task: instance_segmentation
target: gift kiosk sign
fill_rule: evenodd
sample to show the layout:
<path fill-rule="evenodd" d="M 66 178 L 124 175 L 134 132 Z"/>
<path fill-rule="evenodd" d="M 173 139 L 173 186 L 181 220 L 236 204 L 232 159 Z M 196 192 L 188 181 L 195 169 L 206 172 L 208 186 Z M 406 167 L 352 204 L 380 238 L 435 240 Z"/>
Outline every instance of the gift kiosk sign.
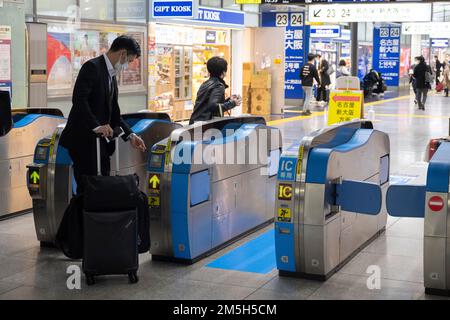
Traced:
<path fill-rule="evenodd" d="M 153 0 L 151 3 L 151 14 L 152 18 L 196 18 L 196 8 L 199 0 L 173 0 L 169 1 Z"/>

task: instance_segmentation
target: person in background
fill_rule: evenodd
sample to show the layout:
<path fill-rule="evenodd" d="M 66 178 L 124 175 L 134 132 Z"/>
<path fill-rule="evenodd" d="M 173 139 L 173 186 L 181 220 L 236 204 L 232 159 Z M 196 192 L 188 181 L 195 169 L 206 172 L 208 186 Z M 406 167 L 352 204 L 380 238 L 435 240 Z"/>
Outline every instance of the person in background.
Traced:
<path fill-rule="evenodd" d="M 449 97 L 450 83 L 450 66 L 447 64 L 446 63 L 443 73 L 443 80 L 442 82 L 444 86 L 445 96 L 445 97 Z"/>
<path fill-rule="evenodd" d="M 305 97 L 303 107 L 303 115 L 309 115 L 312 113 L 309 109 L 312 99 L 313 94 L 312 90 L 314 81 L 315 79 L 320 87 L 320 80 L 319 76 L 318 71 L 314 63 L 316 56 L 310 53 L 308 56 L 308 61 L 301 69 L 300 74 L 300 78 L 302 83 L 302 87 L 305 93 Z"/>
<path fill-rule="evenodd" d="M 233 95 L 231 98 L 225 99 L 225 91 L 228 87 L 224 80 L 228 69 L 228 62 L 224 59 L 220 57 L 213 57 L 207 61 L 207 68 L 210 78 L 202 84 L 198 91 L 193 113 L 190 120 L 190 124 L 200 121 L 206 121 L 211 120 L 215 117 L 223 117 L 223 113 L 236 107 L 241 105 L 242 102 L 240 97 Z"/>
<path fill-rule="evenodd" d="M 440 61 L 438 57 L 439 56 L 435 56 L 435 68 L 436 80 L 436 84 L 439 84 L 440 82 L 441 72 L 442 67 L 443 69 L 443 65 Z"/>
<path fill-rule="evenodd" d="M 430 83 L 427 81 L 427 77 L 426 73 L 429 72 L 431 73 L 431 68 L 426 64 L 423 56 L 417 56 L 415 59 L 415 66 L 413 74 L 416 84 L 416 99 L 420 110 L 425 110 L 425 106 L 427 98 L 428 91 L 431 87 Z"/>
<path fill-rule="evenodd" d="M 339 66 L 336 72 L 336 79 L 343 76 L 350 76 L 350 72 L 347 67 L 346 65 L 346 61 L 342 59 L 341 59 L 339 63 Z"/>
<path fill-rule="evenodd" d="M 319 68 L 318 66 L 320 77 L 320 83 L 317 94 L 317 98 L 316 99 L 318 103 L 322 106 L 326 104 L 328 99 L 327 94 L 327 87 L 332 84 L 331 83 L 330 75 L 328 73 L 330 66 L 328 62 L 324 57 L 323 60 L 320 54 L 317 56 L 319 60 Z"/>
<path fill-rule="evenodd" d="M 418 104 L 418 102 L 416 98 L 417 92 L 416 83 L 416 79 L 413 77 L 414 69 L 416 65 L 414 63 L 411 67 L 411 69 L 409 71 L 409 79 L 410 77 L 409 83 L 411 84 L 414 94 L 414 104 Z"/>

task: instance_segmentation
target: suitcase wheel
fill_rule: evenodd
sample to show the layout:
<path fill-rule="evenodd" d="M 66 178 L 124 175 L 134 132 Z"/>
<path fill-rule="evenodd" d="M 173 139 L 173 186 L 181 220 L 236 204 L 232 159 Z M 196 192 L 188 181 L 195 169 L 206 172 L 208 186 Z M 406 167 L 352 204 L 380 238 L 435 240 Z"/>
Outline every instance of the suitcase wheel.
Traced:
<path fill-rule="evenodd" d="M 129 280 L 129 281 L 131 284 L 135 284 L 138 283 L 139 279 L 136 272 L 132 272 L 134 273 L 130 273 L 128 274 Z"/>
<path fill-rule="evenodd" d="M 88 274 L 84 275 L 86 276 L 86 284 L 89 286 L 91 286 L 95 284 L 95 280 L 94 276 L 90 275 L 86 275 Z"/>

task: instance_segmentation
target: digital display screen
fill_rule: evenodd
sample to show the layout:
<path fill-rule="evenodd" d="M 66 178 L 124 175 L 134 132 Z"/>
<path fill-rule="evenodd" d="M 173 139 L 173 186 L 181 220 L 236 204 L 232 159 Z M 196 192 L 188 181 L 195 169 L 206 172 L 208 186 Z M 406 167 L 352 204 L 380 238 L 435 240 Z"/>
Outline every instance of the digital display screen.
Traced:
<path fill-rule="evenodd" d="M 153 168 L 160 168 L 162 167 L 162 163 L 164 158 L 164 154 L 152 154 L 151 159 L 150 166 Z"/>
<path fill-rule="evenodd" d="M 47 158 L 47 147 L 37 147 L 35 157 L 36 160 L 46 160 Z"/>
<path fill-rule="evenodd" d="M 390 174 L 390 157 L 388 154 L 380 159 L 380 185 L 382 185 L 388 182 L 389 182 Z"/>

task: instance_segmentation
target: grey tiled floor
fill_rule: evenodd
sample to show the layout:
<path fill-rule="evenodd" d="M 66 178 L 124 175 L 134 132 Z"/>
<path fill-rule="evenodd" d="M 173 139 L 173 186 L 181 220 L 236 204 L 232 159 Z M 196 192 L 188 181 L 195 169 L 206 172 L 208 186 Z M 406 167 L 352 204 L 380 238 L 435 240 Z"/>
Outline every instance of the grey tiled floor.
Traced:
<path fill-rule="evenodd" d="M 281 278 L 276 271 L 263 275 L 205 268 L 207 263 L 267 230 L 263 230 L 196 264 L 188 266 L 152 261 L 150 255 L 142 255 L 140 261 L 140 282 L 135 285 L 129 285 L 126 277 L 99 278 L 97 285 L 87 288 L 82 281 L 82 290 L 69 291 L 66 286 L 66 268 L 73 264 L 80 265 L 80 262 L 70 262 L 56 250 L 41 249 L 35 237 L 32 214 L 0 222 L 0 299 L 279 299 L 443 299 L 423 294 L 423 220 L 389 218 L 386 232 L 367 247 L 325 283 L 308 280 Z M 421 175 L 415 182 L 423 182 L 426 166 L 422 163 L 426 144 L 430 138 L 447 135 L 450 97 L 430 96 L 427 111 L 421 113 L 415 109 L 412 99 L 388 102 L 374 106 L 377 116 L 375 127 L 390 134 L 392 153 L 392 173 Z M 276 125 L 283 131 L 286 148 L 292 142 L 301 138 L 307 133 L 325 126 L 325 116 L 317 116 L 312 118 Z M 381 267 L 381 290 L 369 290 L 366 284 L 368 277 L 366 270 L 371 264 Z"/>

